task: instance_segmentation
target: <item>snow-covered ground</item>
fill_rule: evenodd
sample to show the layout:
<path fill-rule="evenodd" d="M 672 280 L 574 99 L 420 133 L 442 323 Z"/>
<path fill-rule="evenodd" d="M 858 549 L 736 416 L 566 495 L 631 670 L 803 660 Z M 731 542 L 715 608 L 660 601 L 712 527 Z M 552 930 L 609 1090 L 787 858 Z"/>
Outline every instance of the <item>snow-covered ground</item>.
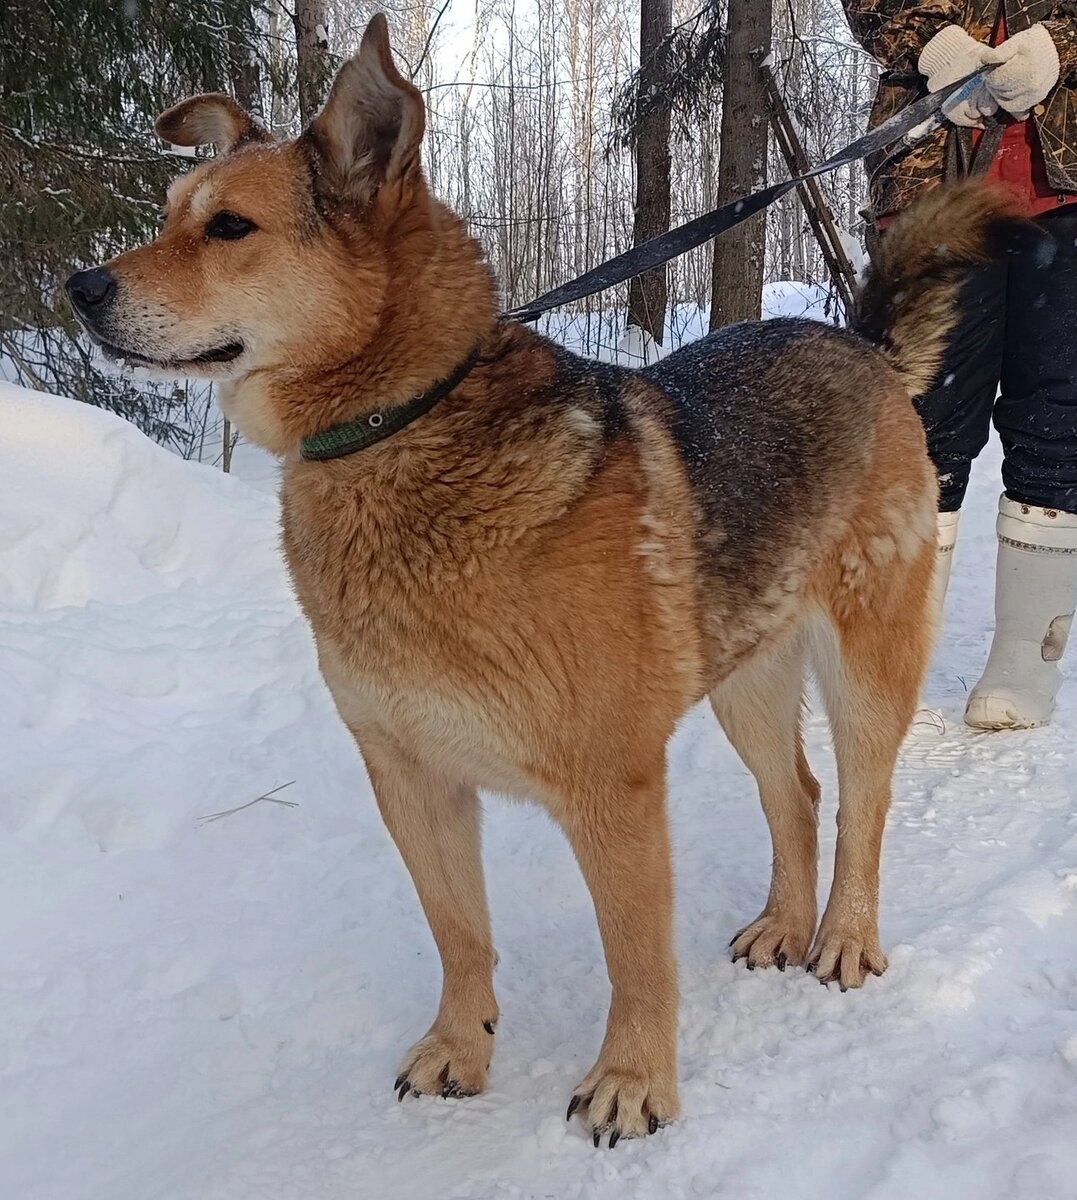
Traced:
<path fill-rule="evenodd" d="M 892 968 L 858 992 L 828 991 L 801 971 L 751 973 L 727 961 L 729 935 L 761 906 L 768 881 L 768 839 L 751 780 L 705 709 L 689 714 L 673 745 L 670 796 L 678 881 L 683 1121 L 649 1140 L 597 1152 L 563 1109 L 600 1043 L 608 991 L 589 899 L 563 839 L 538 810 L 489 801 L 486 853 L 502 1013 L 489 1093 L 467 1101 L 397 1100 L 390 1089 L 401 1053 L 432 1019 L 440 979 L 435 952 L 406 873 L 380 823 L 359 758 L 334 714 L 276 551 L 276 506 L 264 491 L 161 451 L 119 420 L 79 405 L 0 387 L 0 733 L 5 781 L 0 808 L 0 1195 L 11 1200 L 486 1200 L 734 1197 L 738 1200 L 1070 1200 L 1077 1195 L 1077 697 L 1074 664 L 1051 730 L 975 736 L 959 720 L 965 691 L 982 663 L 989 635 L 997 454 L 992 446 L 977 470 L 955 566 L 950 614 L 924 702 L 941 713 L 918 724 L 902 755 L 885 853 L 882 929 Z M 809 721 L 810 755 L 824 783 L 824 854 L 830 862 L 835 786 L 824 723 Z M 204 820 L 281 788 L 271 797 L 216 820 Z"/>

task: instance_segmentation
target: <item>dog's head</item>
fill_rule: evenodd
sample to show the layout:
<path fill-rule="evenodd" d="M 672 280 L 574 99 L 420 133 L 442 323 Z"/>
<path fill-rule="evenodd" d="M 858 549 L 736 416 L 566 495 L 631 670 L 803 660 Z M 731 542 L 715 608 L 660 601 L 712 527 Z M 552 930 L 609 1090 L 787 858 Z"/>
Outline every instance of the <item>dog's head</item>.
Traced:
<path fill-rule="evenodd" d="M 426 114 L 420 92 L 401 76 L 392 60 L 385 18 L 373 18 L 355 55 L 341 67 L 324 107 L 297 141 L 277 142 L 227 95 L 199 95 L 164 112 L 155 125 L 162 138 L 184 147 L 215 143 L 218 154 L 175 181 L 170 189 L 159 234 L 153 241 L 66 281 L 71 304 L 92 338 L 112 357 L 165 374 L 230 380 L 260 369 L 294 368 L 353 355 L 372 337 L 387 304 L 393 303 L 393 274 L 402 270 L 397 249 L 402 241 L 420 242 L 431 204 L 418 165 Z"/>

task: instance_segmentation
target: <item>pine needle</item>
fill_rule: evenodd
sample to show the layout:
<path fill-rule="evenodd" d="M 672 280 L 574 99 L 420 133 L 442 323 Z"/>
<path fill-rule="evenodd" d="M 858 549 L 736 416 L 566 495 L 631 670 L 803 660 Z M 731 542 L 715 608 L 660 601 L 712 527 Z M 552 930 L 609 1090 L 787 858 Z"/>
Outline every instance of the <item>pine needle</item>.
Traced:
<path fill-rule="evenodd" d="M 946 735 L 947 729 L 945 721 L 940 712 L 928 709 L 918 709 L 912 723 L 912 728 L 929 728 L 941 735 Z"/>
<path fill-rule="evenodd" d="M 197 819 L 204 824 L 219 820 L 233 815 L 264 801 L 290 808 L 298 807 L 298 802 L 277 798 L 276 794 L 288 787 L 293 786 L 296 781 L 291 781 L 279 786 L 266 793 L 238 806 L 218 812 L 205 815 Z"/>

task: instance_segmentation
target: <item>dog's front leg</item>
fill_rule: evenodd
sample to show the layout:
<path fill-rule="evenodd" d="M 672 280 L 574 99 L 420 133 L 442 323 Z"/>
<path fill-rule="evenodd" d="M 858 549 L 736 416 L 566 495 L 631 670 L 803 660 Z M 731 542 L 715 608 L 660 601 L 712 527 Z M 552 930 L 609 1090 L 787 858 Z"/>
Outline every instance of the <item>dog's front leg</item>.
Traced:
<path fill-rule="evenodd" d="M 485 1089 L 498 1012 L 492 977 L 496 958 L 492 945 L 480 850 L 480 808 L 474 789 L 450 782 L 410 758 L 378 731 L 360 730 L 356 734 L 383 817 L 412 877 L 442 960 L 443 986 L 438 1013 L 428 1033 L 413 1046 L 404 1059 L 395 1085 L 402 1100 L 406 1094 L 473 1095 Z"/>
<path fill-rule="evenodd" d="M 672 926 L 672 881 L 665 804 L 664 763 L 644 780 L 631 781 L 594 795 L 573 796 L 560 816 L 593 897 L 613 992 L 605 1037 L 597 1062 L 575 1091 L 567 1115 L 579 1110 L 592 1129 L 596 1147 L 603 1132 L 609 1132 L 611 1147 L 621 1137 L 649 1134 L 678 1115 L 676 1052 L 678 990 Z"/>

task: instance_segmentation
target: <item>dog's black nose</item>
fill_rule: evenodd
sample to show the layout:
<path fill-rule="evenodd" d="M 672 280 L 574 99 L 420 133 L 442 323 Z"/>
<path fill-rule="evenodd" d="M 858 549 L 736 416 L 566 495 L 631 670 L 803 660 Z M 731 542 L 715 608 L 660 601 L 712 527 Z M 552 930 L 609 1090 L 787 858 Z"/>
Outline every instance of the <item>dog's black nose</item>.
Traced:
<path fill-rule="evenodd" d="M 98 309 L 112 298 L 117 288 L 117 281 L 110 271 L 100 266 L 75 273 L 66 281 L 66 290 L 75 308 L 86 315 Z"/>

